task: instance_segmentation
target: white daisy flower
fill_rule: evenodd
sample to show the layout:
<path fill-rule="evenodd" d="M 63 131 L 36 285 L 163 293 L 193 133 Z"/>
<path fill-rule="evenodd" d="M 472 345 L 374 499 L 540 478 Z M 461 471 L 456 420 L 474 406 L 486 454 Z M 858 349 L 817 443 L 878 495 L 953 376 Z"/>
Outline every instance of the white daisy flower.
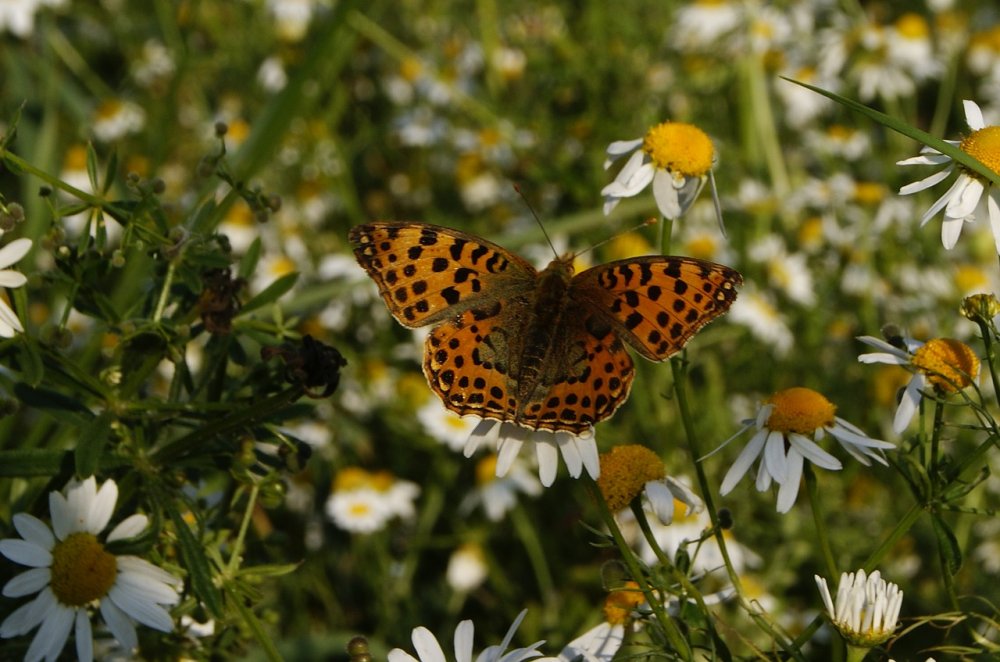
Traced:
<path fill-rule="evenodd" d="M 651 184 L 658 209 L 665 218 L 678 219 L 684 214 L 697 197 L 709 175 L 714 161 L 714 147 L 708 136 L 695 125 L 677 122 L 664 122 L 649 129 L 643 138 L 612 142 L 607 149 L 608 157 L 603 165 L 605 169 L 622 157 L 631 154 L 614 181 L 603 188 L 601 193 L 604 197 L 604 214 L 608 215 L 623 198 L 635 196 Z"/>
<path fill-rule="evenodd" d="M 488 519 L 494 522 L 500 521 L 518 502 L 518 494 L 534 497 L 539 495 L 543 488 L 538 479 L 524 467 L 524 463 L 515 462 L 502 478 L 497 475 L 498 455 L 491 454 L 478 461 L 476 468 L 476 487 L 461 503 L 460 512 L 467 513 L 480 504 Z"/>
<path fill-rule="evenodd" d="M 477 588 L 484 582 L 488 575 L 488 567 L 485 560 L 483 549 L 475 543 L 466 543 L 457 548 L 450 557 L 446 571 L 446 579 L 450 587 L 458 593 L 467 593 Z"/>
<path fill-rule="evenodd" d="M 360 488 L 351 490 L 334 492 L 327 500 L 325 506 L 326 514 L 336 526 L 346 531 L 364 534 L 371 533 L 381 530 L 390 518 L 386 502 L 377 490 L 370 488 Z"/>
<path fill-rule="evenodd" d="M 448 662 L 452 658 L 456 662 L 472 662 L 474 623 L 470 620 L 464 620 L 457 626 L 454 636 L 454 657 L 448 658 L 435 637 L 428 629 L 422 626 L 415 628 L 412 632 L 412 642 L 417 653 L 417 658 L 398 648 L 393 649 L 387 654 L 388 662 Z M 542 655 L 537 649 L 545 641 L 539 641 L 527 647 L 505 652 L 512 639 L 515 632 L 527 612 L 525 609 L 517 617 L 500 644 L 488 647 L 475 658 L 476 662 L 519 662 Z"/>
<path fill-rule="evenodd" d="M 11 242 L 0 249 L 0 287 L 11 288 L 17 288 L 23 286 L 27 281 L 26 277 L 21 273 L 8 268 L 23 258 L 32 247 L 32 239 L 21 238 Z M 25 331 L 22 324 L 15 313 L 4 299 L 0 297 L 0 337 L 9 338 L 13 337 L 16 333 Z"/>
<path fill-rule="evenodd" d="M 584 467 L 592 478 L 597 479 L 601 473 L 594 431 L 592 427 L 577 436 L 565 431 L 530 430 L 512 423 L 482 419 L 469 436 L 463 452 L 466 458 L 471 457 L 484 442 L 490 447 L 499 450 L 495 474 L 500 478 L 507 475 L 525 442 L 532 442 L 534 446 L 542 485 L 548 487 L 553 484 L 558 468 L 558 459 L 560 452 L 571 476 L 578 479 Z"/>
<path fill-rule="evenodd" d="M 777 356 L 785 356 L 794 346 L 794 337 L 784 317 L 777 309 L 768 293 L 755 291 L 751 286 L 741 291 L 740 296 L 733 304 L 728 314 L 729 321 L 742 325 L 748 328 L 753 336 L 772 347 Z"/>
<path fill-rule="evenodd" d="M 948 250 L 954 247 L 965 223 L 974 221 L 977 208 L 985 191 L 988 215 L 998 254 L 1000 254 L 1000 191 L 977 174 L 955 164 L 951 158 L 926 145 L 919 156 L 899 161 L 897 165 L 945 165 L 945 168 L 919 181 L 903 186 L 900 190 L 900 195 L 907 195 L 927 189 L 943 181 L 957 168 L 960 174 L 954 183 L 922 216 L 920 226 L 924 225 L 943 209 L 944 217 L 941 234 L 943 246 Z M 967 124 L 973 132 L 960 141 L 946 141 L 977 159 L 995 172 L 1000 172 L 1000 126 L 986 125 L 980 107 L 972 101 L 963 101 Z"/>
<path fill-rule="evenodd" d="M 453 451 L 461 451 L 479 420 L 475 417 L 462 417 L 446 408 L 438 398 L 428 398 L 424 405 L 417 410 L 416 415 L 428 435 L 445 444 Z"/>
<path fill-rule="evenodd" d="M 93 659 L 92 611 L 99 610 L 110 632 L 126 650 L 134 650 L 139 645 L 133 621 L 163 632 L 173 631 L 174 623 L 166 607 L 178 603 L 181 580 L 137 556 L 116 555 L 108 551 L 104 544 L 137 536 L 148 527 L 148 518 L 141 514 L 131 515 L 122 521 L 101 541 L 98 537 L 111 521 L 119 490 L 114 480 L 107 480 L 99 487 L 91 476 L 81 483 L 73 479 L 65 488 L 65 494 L 51 491 L 49 500 L 52 528 L 30 514 L 20 513 L 13 516 L 14 527 L 22 537 L 0 540 L 0 553 L 15 562 L 31 568 L 10 580 L 2 589 L 3 596 L 15 598 L 37 593 L 35 599 L 15 610 L 0 625 L 0 637 L 7 638 L 23 635 L 38 627 L 24 660 L 36 661 L 44 658 L 50 662 L 58 659 L 72 628 L 75 634 L 77 658 L 88 662 Z"/>
<path fill-rule="evenodd" d="M 756 480 L 757 491 L 769 489 L 772 479 L 779 484 L 777 510 L 782 513 L 789 512 L 797 497 L 804 463 L 807 459 L 818 467 L 834 471 L 842 469 L 842 463 L 817 444 L 828 432 L 852 457 L 869 467 L 871 458 L 884 465 L 889 465 L 880 451 L 896 447 L 892 443 L 869 438 L 857 427 L 835 415 L 836 407 L 817 391 L 802 387 L 794 387 L 774 393 L 760 408 L 755 419 L 744 421 L 744 426 L 722 446 L 752 428 L 756 430 L 724 478 L 720 490 L 721 496 L 728 494 L 759 458 L 759 465 Z"/>
<path fill-rule="evenodd" d="M 596 482 L 611 512 L 616 513 L 627 508 L 637 496 L 642 495 L 649 507 L 661 522 L 668 525 L 673 521 L 676 500 L 686 505 L 686 515 L 701 512 L 704 508 L 703 502 L 692 490 L 679 480 L 666 474 L 665 466 L 657 454 L 644 446 L 636 444 L 624 444 L 616 446 L 606 453 L 601 454 L 601 475 Z"/>
<path fill-rule="evenodd" d="M 842 573 L 836 597 L 832 598 L 825 578 L 814 576 L 828 614 L 834 626 L 849 644 L 869 648 L 883 643 L 891 637 L 897 625 L 903 594 L 897 585 L 882 579 L 878 570 L 867 576 L 863 569 L 855 573 Z"/>
<path fill-rule="evenodd" d="M 871 336 L 861 336 L 858 340 L 881 351 L 859 355 L 860 363 L 879 363 L 902 366 L 912 371 L 913 376 L 904 391 L 894 417 L 893 430 L 896 434 L 902 433 L 918 410 L 925 389 L 930 385 L 940 394 L 945 395 L 956 392 L 972 384 L 978 377 L 980 362 L 971 347 L 961 341 L 949 338 L 935 338 L 924 343 L 910 338 L 900 338 L 900 347 Z"/>

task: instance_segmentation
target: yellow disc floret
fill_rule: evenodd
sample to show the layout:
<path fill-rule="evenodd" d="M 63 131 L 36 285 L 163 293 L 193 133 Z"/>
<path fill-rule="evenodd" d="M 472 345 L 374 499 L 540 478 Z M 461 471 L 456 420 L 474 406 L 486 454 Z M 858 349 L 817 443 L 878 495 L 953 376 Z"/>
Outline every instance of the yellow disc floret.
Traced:
<path fill-rule="evenodd" d="M 706 175 L 712 166 L 714 150 L 711 140 L 702 130 L 692 124 L 673 122 L 665 122 L 651 128 L 645 135 L 642 149 L 648 154 L 657 168 L 667 170 L 676 176 L 691 177 L 701 177 Z"/>
<path fill-rule="evenodd" d="M 612 625 L 624 624 L 628 623 L 634 610 L 646 600 L 637 583 L 633 581 L 627 581 L 624 588 L 614 590 L 607 596 L 603 610 L 606 621 Z"/>
<path fill-rule="evenodd" d="M 975 131 L 961 141 L 959 148 L 978 160 L 995 173 L 1000 173 L 1000 126 L 987 126 L 982 129 Z"/>
<path fill-rule="evenodd" d="M 106 596 L 113 585 L 117 576 L 117 564 L 115 556 L 109 553 L 93 534 L 85 532 L 78 532 L 70 535 L 64 540 L 56 544 L 52 550 L 51 581 L 51 588 L 58 601 L 66 606 L 81 607 Z"/>
<path fill-rule="evenodd" d="M 640 445 L 621 445 L 613 448 L 610 452 L 602 454 L 600 458 L 600 475 L 597 484 L 611 512 L 616 512 L 625 508 L 640 494 L 647 482 L 664 478 L 666 474 L 662 460 L 651 450 Z"/>
<path fill-rule="evenodd" d="M 836 407 L 821 394 L 811 389 L 803 387 L 793 387 L 776 393 L 767 400 L 774 408 L 766 424 L 769 429 L 785 433 L 812 434 L 818 429 L 834 423 Z"/>
<path fill-rule="evenodd" d="M 911 360 L 911 365 L 924 373 L 932 385 L 942 392 L 953 392 L 970 385 L 977 378 L 979 370 L 979 360 L 972 349 L 963 342 L 949 338 L 937 338 L 929 341 L 915 351 Z"/>
<path fill-rule="evenodd" d="M 498 458 L 497 454 L 490 454 L 479 461 L 476 465 L 475 471 L 477 484 L 484 485 L 496 480 L 496 470 Z"/>

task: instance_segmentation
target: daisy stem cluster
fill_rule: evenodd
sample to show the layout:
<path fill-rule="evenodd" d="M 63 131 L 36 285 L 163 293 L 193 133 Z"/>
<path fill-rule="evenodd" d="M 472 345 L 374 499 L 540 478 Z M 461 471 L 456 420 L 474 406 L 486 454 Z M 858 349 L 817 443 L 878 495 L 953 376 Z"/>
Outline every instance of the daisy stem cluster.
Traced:
<path fill-rule="evenodd" d="M 619 552 L 623 563 L 643 594 L 657 622 L 660 626 L 672 649 L 682 660 L 693 660 L 693 654 L 687 641 L 683 636 L 675 623 L 664 608 L 663 597 L 658 595 L 650 586 L 648 574 L 644 571 L 630 546 L 625 539 L 596 482 L 589 477 L 585 479 L 592 496 Z"/>

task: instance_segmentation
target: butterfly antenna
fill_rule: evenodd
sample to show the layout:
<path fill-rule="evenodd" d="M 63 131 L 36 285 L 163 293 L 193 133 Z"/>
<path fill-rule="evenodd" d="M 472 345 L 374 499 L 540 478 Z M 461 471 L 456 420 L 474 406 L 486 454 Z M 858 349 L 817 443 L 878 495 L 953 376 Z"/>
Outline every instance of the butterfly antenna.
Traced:
<path fill-rule="evenodd" d="M 623 229 L 616 233 L 608 237 L 576 254 L 577 257 L 581 256 L 601 246 L 610 242 L 619 237 L 647 226 L 654 225 L 658 222 L 657 218 L 651 217 L 637 225 Z"/>
<path fill-rule="evenodd" d="M 544 225 L 541 221 L 530 202 L 526 197 L 518 184 L 515 183 L 513 186 L 518 195 L 522 198 L 534 219 L 539 226 L 546 240 L 557 259 L 559 255 Z"/>

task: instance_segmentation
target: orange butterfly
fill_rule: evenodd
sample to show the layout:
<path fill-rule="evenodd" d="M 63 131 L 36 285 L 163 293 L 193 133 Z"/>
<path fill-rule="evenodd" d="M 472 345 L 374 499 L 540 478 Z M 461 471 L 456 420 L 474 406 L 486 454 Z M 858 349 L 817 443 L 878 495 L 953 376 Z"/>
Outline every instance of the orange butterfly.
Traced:
<path fill-rule="evenodd" d="M 459 414 L 512 423 L 527 429 L 587 435 L 595 423 L 610 417 L 628 396 L 634 373 L 633 363 L 622 341 L 652 361 L 663 361 L 681 349 L 701 327 L 730 308 L 742 279 L 736 269 L 688 257 L 664 256 L 637 257 L 597 266 L 574 275 L 572 255 L 556 258 L 541 273 L 522 258 L 487 240 L 454 229 L 411 222 L 378 222 L 354 227 L 348 235 L 358 261 L 376 283 L 392 315 L 406 327 L 434 326 L 426 340 L 423 369 L 430 386 L 447 408 Z"/>

